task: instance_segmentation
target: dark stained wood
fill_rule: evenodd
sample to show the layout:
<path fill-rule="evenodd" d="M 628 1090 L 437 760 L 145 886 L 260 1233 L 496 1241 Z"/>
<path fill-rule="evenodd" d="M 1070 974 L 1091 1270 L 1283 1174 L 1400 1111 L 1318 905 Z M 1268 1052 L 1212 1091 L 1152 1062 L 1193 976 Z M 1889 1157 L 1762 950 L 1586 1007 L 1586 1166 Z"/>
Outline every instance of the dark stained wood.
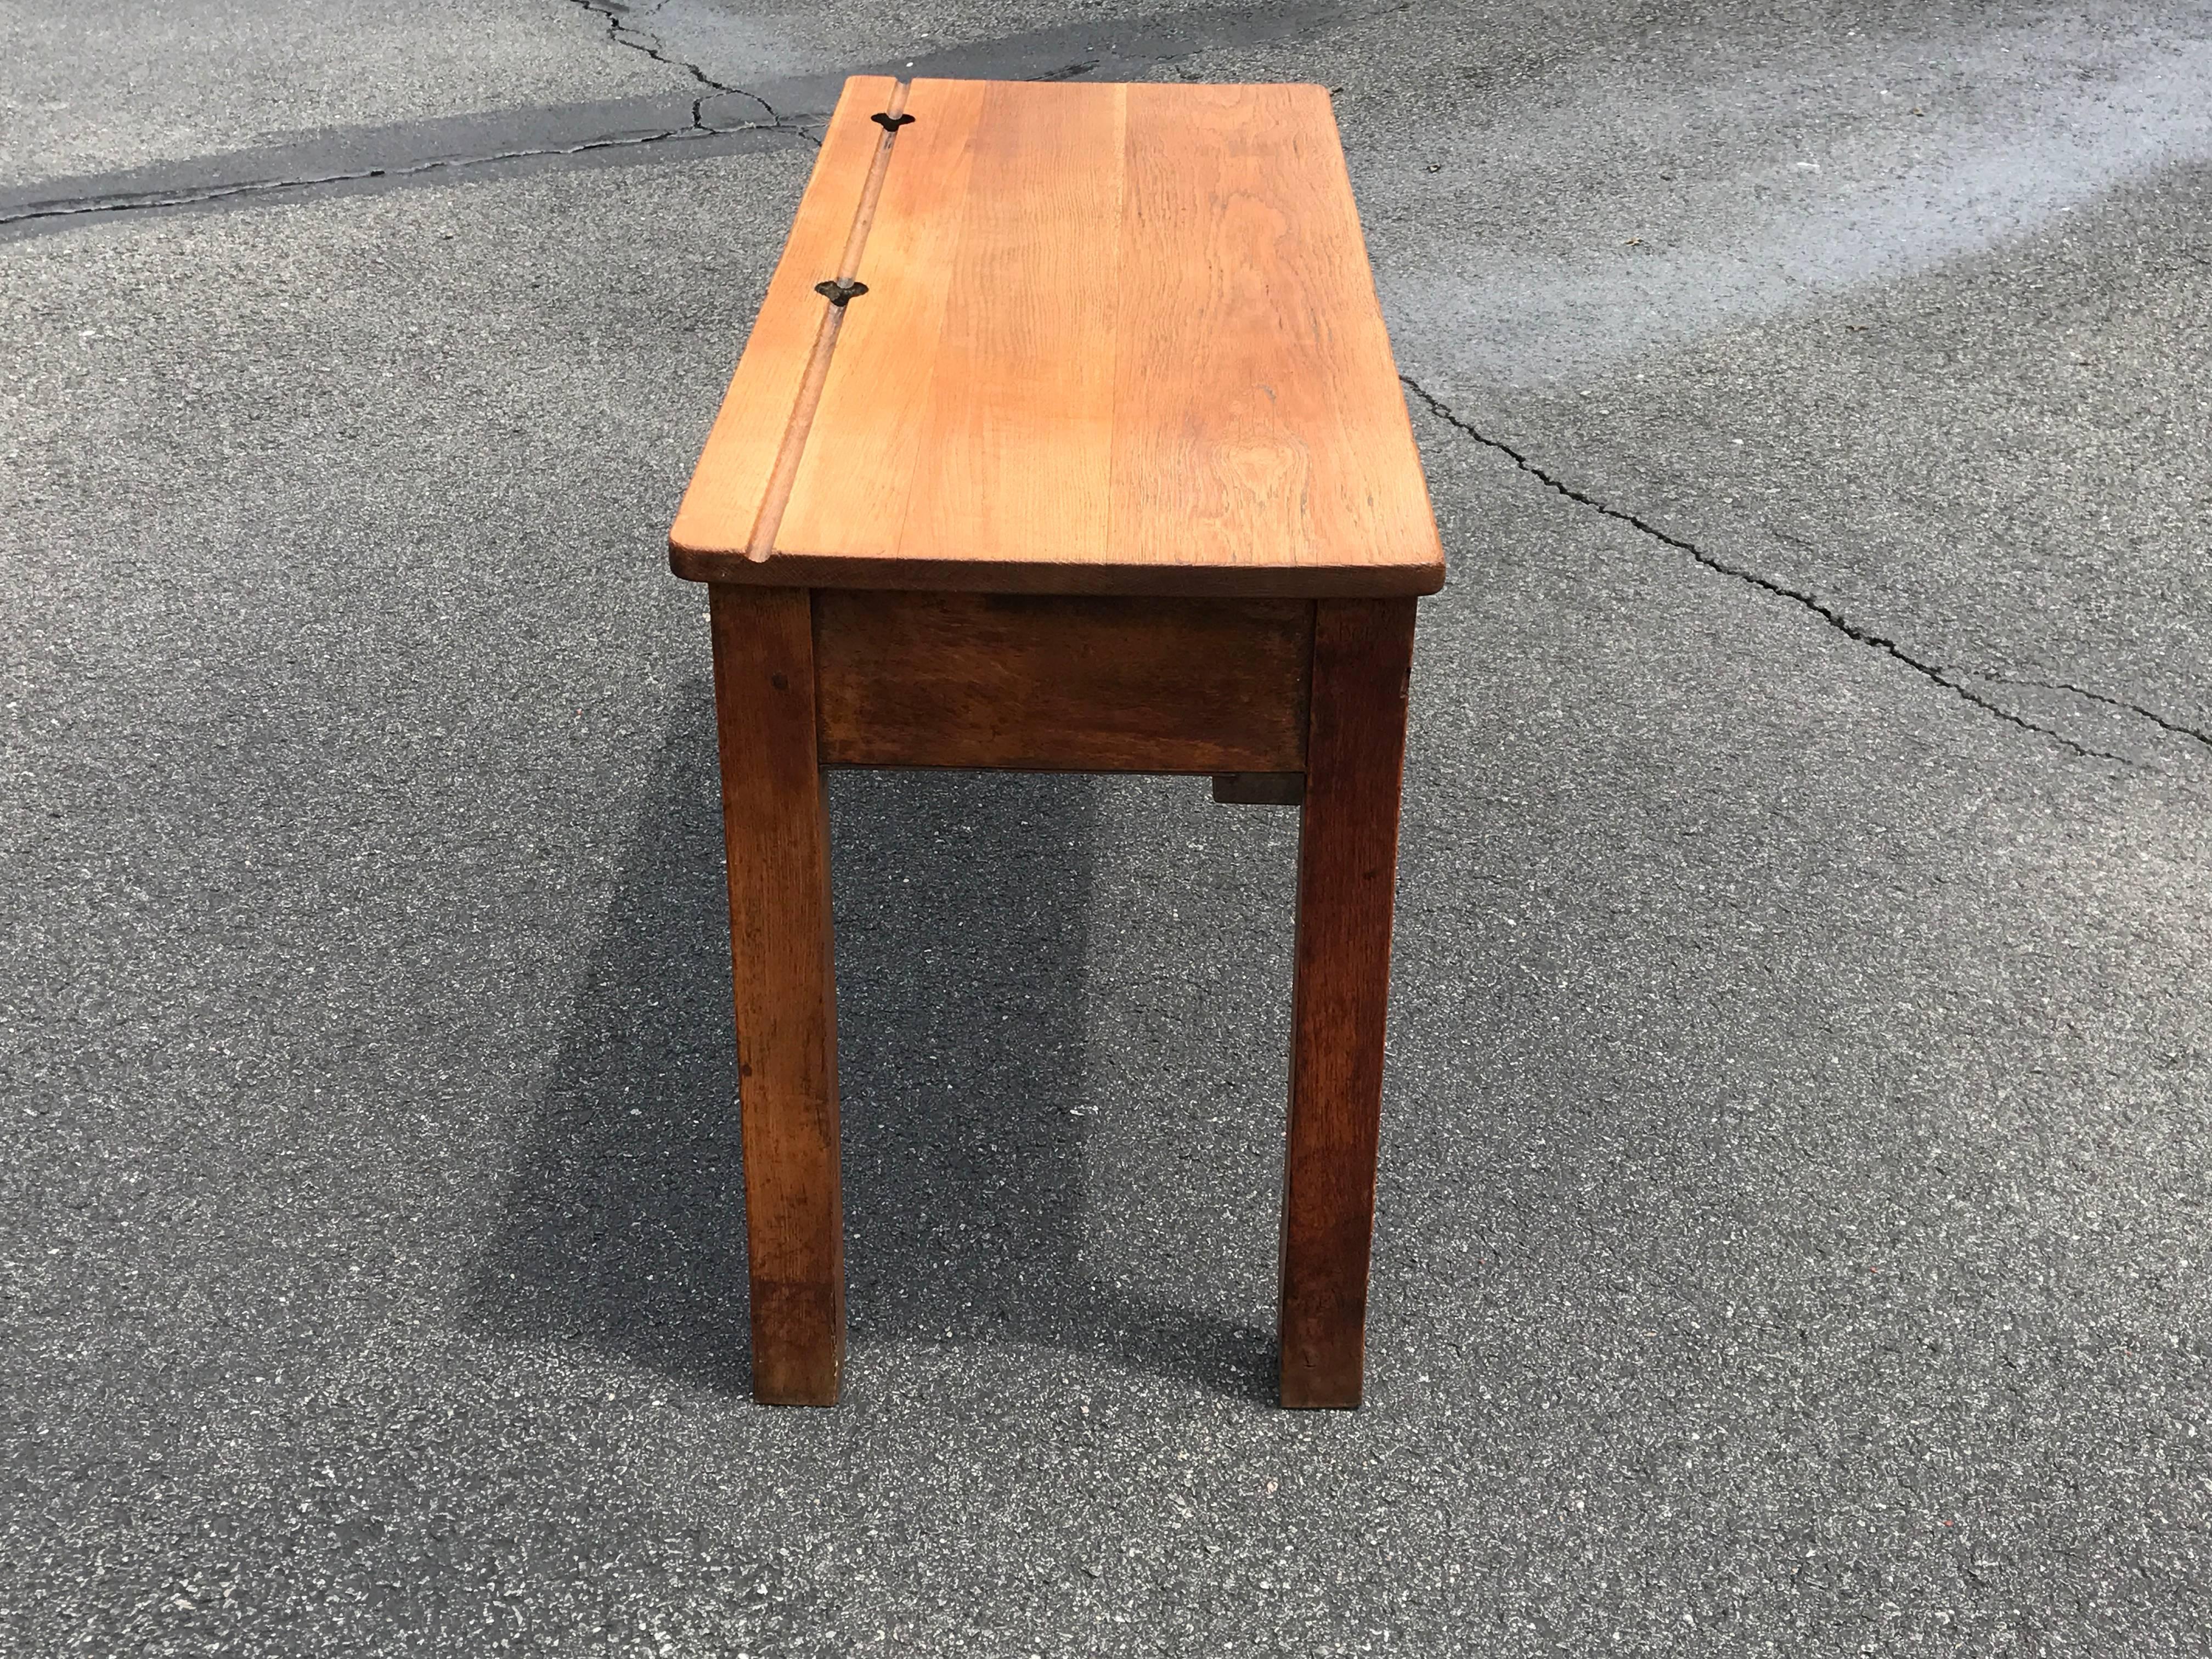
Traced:
<path fill-rule="evenodd" d="M 1281 1251 L 1280 1400 L 1285 1407 L 1358 1407 L 1362 1398 L 1364 1326 L 1381 1107 L 1397 835 L 1415 605 L 1412 599 L 1327 600 L 1316 605 L 1294 957 L 1293 1048 Z"/>
<path fill-rule="evenodd" d="M 825 764 L 1193 773 L 1297 771 L 1305 764 L 1307 671 L 1314 605 L 1304 600 L 1202 600 L 818 590 L 813 597 L 820 752 Z"/>
<path fill-rule="evenodd" d="M 1303 772 L 1238 772 L 1215 775 L 1212 781 L 1212 796 L 1216 804 L 1293 806 L 1304 803 L 1304 781 Z"/>
<path fill-rule="evenodd" d="M 845 1347 L 845 1304 L 831 927 L 825 801 L 816 747 L 815 681 L 809 595 L 805 590 L 715 586 L 710 590 L 718 730 L 721 761 L 750 1285 L 754 1395 L 765 1403 L 833 1405 L 838 1397 Z"/>

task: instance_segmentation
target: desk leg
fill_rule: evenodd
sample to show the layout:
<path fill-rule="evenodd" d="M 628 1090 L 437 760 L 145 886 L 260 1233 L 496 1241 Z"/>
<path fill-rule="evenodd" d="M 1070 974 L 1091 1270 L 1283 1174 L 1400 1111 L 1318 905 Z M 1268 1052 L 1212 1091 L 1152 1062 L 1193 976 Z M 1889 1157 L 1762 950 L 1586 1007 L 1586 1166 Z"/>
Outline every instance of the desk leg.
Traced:
<path fill-rule="evenodd" d="M 1415 600 L 1319 600 L 1313 646 L 1310 729 L 1299 857 L 1290 1114 L 1284 1204 L 1279 1316 L 1281 1403 L 1286 1407 L 1358 1407 L 1362 1397 L 1364 1325 L 1379 1130 L 1397 836 Z"/>
<path fill-rule="evenodd" d="M 830 907 L 825 798 L 817 754 L 810 593 L 805 590 L 714 585 L 710 595 L 729 896 L 750 1267 L 754 1395 L 763 1403 L 831 1405 L 837 1401 L 845 1348 L 845 1304 Z"/>

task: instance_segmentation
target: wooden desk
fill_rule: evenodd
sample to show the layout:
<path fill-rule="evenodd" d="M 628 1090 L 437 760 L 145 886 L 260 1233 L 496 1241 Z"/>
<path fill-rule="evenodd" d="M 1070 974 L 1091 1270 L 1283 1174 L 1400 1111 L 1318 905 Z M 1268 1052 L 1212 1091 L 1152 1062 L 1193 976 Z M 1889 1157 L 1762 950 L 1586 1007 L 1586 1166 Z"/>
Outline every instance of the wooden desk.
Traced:
<path fill-rule="evenodd" d="M 1212 774 L 1218 799 L 1302 801 L 1291 1096 L 1281 1265 L 1281 1398 L 1287 1406 L 1359 1403 L 1401 779 L 1415 599 L 1443 585 L 1443 559 L 1325 91 L 1307 86 L 1054 85 L 858 77 L 847 83 L 779 266 L 670 536 L 674 571 L 709 584 L 735 977 L 756 1395 L 765 1401 L 833 1404 L 840 1389 L 846 1322 L 823 766 L 933 766 Z"/>

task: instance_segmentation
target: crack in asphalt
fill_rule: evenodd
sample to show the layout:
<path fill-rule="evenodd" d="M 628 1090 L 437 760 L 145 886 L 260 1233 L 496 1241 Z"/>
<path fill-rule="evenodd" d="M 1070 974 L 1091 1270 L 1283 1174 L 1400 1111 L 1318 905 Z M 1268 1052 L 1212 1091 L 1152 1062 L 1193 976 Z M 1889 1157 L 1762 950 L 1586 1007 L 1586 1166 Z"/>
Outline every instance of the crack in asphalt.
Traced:
<path fill-rule="evenodd" d="M 414 176 L 441 170 L 458 170 L 542 156 L 566 156 L 618 149 L 633 149 L 749 131 L 787 132 L 818 148 L 818 139 L 787 118 L 758 94 L 717 80 L 696 64 L 669 56 L 659 39 L 630 23 L 616 0 L 569 0 L 580 9 L 606 21 L 608 40 L 690 76 L 704 91 L 691 101 L 688 126 L 581 140 L 573 143 L 519 148 L 391 165 L 246 181 L 188 191 L 151 191 L 135 195 L 89 197 L 42 204 L 25 210 L 0 214 L 0 227 L 35 221 L 189 206 L 239 198 L 320 185 Z M 704 119 L 704 106 L 710 97 L 741 96 L 761 106 L 769 118 L 717 127 Z"/>
<path fill-rule="evenodd" d="M 280 192 L 416 177 L 544 157 L 576 156 L 749 133 L 782 133 L 816 148 L 829 106 L 782 109 L 758 91 L 724 82 L 675 52 L 637 20 L 658 16 L 659 3 L 633 11 L 617 0 L 562 0 L 606 24 L 606 41 L 683 73 L 695 91 L 684 125 L 672 125 L 674 112 L 654 114 L 641 129 L 563 135 L 559 141 L 517 145 L 505 137 L 483 140 L 501 147 L 376 162 L 355 155 L 325 165 L 295 158 L 295 173 L 203 184 L 184 179 L 131 189 L 118 177 L 108 190 L 24 201 L 0 210 L 0 230 L 39 222 L 54 226 L 74 217 L 161 210 L 265 198 Z M 1029 31 L 849 73 L 939 74 L 963 78 L 1077 79 L 1103 70 L 1108 78 L 1140 79 L 1146 66 L 1169 65 L 1224 43 L 1258 40 L 1291 43 L 1406 10 L 1411 0 L 1364 6 L 1358 0 L 1286 0 L 1271 5 L 1204 6 L 1122 22 Z M 781 99 L 833 99 L 835 76 L 824 73 L 773 83 Z M 767 118 L 720 125 L 709 121 L 708 104 L 727 96 L 756 105 Z M 181 165 L 231 162 L 250 151 Z M 53 180 L 92 186 L 100 179 Z"/>
<path fill-rule="evenodd" d="M 2212 733 L 2173 720 L 2148 707 L 2066 681 L 2002 674 L 1984 671 L 1960 671 L 2000 684 L 2037 687 L 2067 693 L 2132 714 L 2172 734 L 2188 738 L 2212 751 Z"/>
<path fill-rule="evenodd" d="M 459 170 L 536 157 L 575 155 L 617 149 L 633 149 L 749 131 L 782 131 L 819 147 L 817 140 L 787 118 L 759 94 L 714 79 L 696 64 L 669 56 L 661 40 L 631 23 L 617 0 L 569 0 L 580 9 L 606 21 L 608 41 L 687 74 L 704 91 L 691 100 L 688 126 L 582 140 L 573 143 L 518 148 L 406 163 L 238 182 L 188 191 L 153 191 L 125 196 L 94 196 L 42 204 L 25 210 L 0 214 L 0 227 L 37 221 L 198 205 L 233 198 L 321 185 L 415 176 L 440 170 Z M 704 106 L 710 97 L 721 95 L 745 97 L 768 113 L 769 120 L 715 126 L 704 120 Z"/>
<path fill-rule="evenodd" d="M 516 149 L 465 156 L 434 158 L 417 162 L 283 178 L 249 180 L 191 191 L 157 192 L 132 197 L 93 197 L 49 204 L 15 213 L 0 214 L 0 227 L 54 218 L 190 206 L 234 198 L 328 185 L 413 176 L 443 169 L 459 170 L 540 156 L 560 156 L 720 137 L 736 132 L 779 131 L 805 138 L 796 129 L 763 124 L 747 124 L 729 128 L 696 126 L 581 141 L 575 143 Z"/>
<path fill-rule="evenodd" d="M 1912 654 L 1894 640 L 1854 623 L 1816 596 L 1718 558 L 1688 540 L 1659 528 L 1635 514 L 1615 507 L 1575 489 L 1534 463 L 1515 447 L 1486 434 L 1461 417 L 1410 375 L 1398 377 L 1437 417 L 1478 443 L 1506 457 L 1520 470 L 1559 495 L 1633 528 L 1644 536 L 1687 555 L 1700 566 L 1799 605 L 1851 641 L 1870 647 L 1980 710 L 2022 730 L 2045 737 L 2081 757 L 2103 759 L 2130 766 L 2140 764 L 2127 757 L 2087 746 L 2056 731 L 2030 720 L 1974 692 L 1959 676 L 1994 680 L 2000 677 L 1947 668 Z M 2083 692 L 2099 701 L 2117 702 Z"/>
<path fill-rule="evenodd" d="M 702 110 L 708 96 L 720 94 L 744 96 L 760 105 L 769 114 L 769 127 L 798 132 L 800 129 L 785 126 L 784 118 L 764 99 L 746 89 L 716 80 L 695 62 L 670 56 L 661 39 L 629 21 L 629 9 L 616 0 L 569 0 L 584 11 L 606 20 L 608 41 L 614 45 L 636 52 L 665 66 L 683 70 L 708 92 L 692 100 L 690 129 L 703 135 L 730 130 L 711 127 L 704 122 Z"/>
<path fill-rule="evenodd" d="M 619 3 L 619 0 L 570 0 L 573 3 L 592 15 L 606 20 L 608 40 L 611 43 L 637 52 L 665 66 L 684 70 L 696 82 L 717 94 L 739 90 L 714 79 L 695 63 L 670 57 L 659 37 L 639 28 L 628 19 L 629 8 Z"/>

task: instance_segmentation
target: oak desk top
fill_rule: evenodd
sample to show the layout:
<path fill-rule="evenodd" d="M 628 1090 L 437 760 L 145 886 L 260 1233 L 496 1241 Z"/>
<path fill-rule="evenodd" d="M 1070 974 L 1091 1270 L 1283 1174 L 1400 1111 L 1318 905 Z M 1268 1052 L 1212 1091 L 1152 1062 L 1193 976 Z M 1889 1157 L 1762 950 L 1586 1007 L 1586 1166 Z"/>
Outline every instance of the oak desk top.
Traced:
<path fill-rule="evenodd" d="M 1419 594 L 1443 585 L 1442 555 L 1326 92 L 1318 87 L 1050 84 L 856 77 L 848 82 L 763 307 L 671 532 L 672 568 L 694 580 L 814 586 L 1284 597 Z"/>

